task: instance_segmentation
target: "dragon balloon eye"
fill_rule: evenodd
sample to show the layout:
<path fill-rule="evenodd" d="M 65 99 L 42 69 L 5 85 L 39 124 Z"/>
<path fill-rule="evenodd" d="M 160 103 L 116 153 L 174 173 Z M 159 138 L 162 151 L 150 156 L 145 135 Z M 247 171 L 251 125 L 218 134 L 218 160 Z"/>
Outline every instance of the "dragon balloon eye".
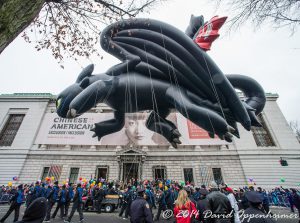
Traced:
<path fill-rule="evenodd" d="M 58 109 L 61 103 L 61 98 L 59 98 L 56 102 L 56 106 Z"/>

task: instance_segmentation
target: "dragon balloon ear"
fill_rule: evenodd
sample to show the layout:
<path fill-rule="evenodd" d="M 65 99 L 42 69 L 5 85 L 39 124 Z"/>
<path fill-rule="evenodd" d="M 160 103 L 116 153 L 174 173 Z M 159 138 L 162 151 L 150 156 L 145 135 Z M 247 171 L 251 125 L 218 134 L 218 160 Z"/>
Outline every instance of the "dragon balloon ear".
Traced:
<path fill-rule="evenodd" d="M 94 69 L 94 64 L 91 64 L 89 65 L 82 70 L 78 77 L 76 81 L 76 83 L 80 83 L 85 77 L 91 76 L 92 73 Z"/>

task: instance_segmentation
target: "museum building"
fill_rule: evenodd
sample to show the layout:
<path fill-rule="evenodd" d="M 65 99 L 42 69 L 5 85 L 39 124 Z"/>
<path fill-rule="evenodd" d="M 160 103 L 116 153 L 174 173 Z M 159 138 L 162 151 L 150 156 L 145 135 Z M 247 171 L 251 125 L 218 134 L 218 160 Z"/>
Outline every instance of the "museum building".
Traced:
<path fill-rule="evenodd" d="M 0 185 L 13 181 L 15 184 L 22 183 L 29 183 L 52 176 L 61 181 L 77 182 L 80 177 L 88 179 L 92 177 L 113 180 L 127 181 L 131 179 L 168 179 L 193 182 L 197 185 L 206 184 L 210 181 L 224 182 L 233 187 L 239 187 L 251 184 L 267 188 L 273 188 L 277 186 L 290 187 L 299 187 L 300 181 L 300 145 L 277 104 L 278 94 L 266 94 L 267 102 L 264 111 L 259 117 L 264 128 L 253 127 L 251 131 L 247 131 L 239 124 L 240 139 L 234 138 L 233 143 L 228 143 L 216 137 L 212 139 L 208 137 L 207 133 L 177 113 L 172 113 L 171 121 L 175 122 L 181 134 L 182 145 L 175 149 L 161 137 L 149 131 L 143 135 L 134 130 L 130 137 L 130 129 L 138 126 L 137 121 L 146 120 L 148 113 L 146 112 L 128 117 L 128 122 L 121 132 L 106 136 L 99 141 L 93 137 L 90 130 L 95 122 L 109 119 L 112 115 L 112 110 L 101 103 L 87 113 L 75 119 L 63 119 L 56 115 L 55 95 L 44 93 L 16 93 L 0 95 Z M 283 167 L 280 163 L 280 159 L 286 160 L 288 165 Z M 16 177 L 14 182 L 12 177 Z"/>

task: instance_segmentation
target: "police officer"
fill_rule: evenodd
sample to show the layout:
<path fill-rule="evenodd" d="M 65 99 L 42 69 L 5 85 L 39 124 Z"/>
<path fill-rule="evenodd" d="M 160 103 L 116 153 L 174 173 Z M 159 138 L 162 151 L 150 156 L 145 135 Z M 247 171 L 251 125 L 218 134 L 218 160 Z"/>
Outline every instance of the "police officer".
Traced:
<path fill-rule="evenodd" d="M 59 187 L 58 186 L 58 181 L 56 181 L 55 183 L 54 181 L 54 185 L 53 187 L 48 195 L 47 200 L 48 198 L 48 204 L 46 217 L 44 222 L 50 222 L 50 220 L 51 210 L 54 205 L 56 202 L 58 198 Z"/>
<path fill-rule="evenodd" d="M 79 214 L 80 220 L 79 222 L 83 222 L 84 220 L 82 210 L 82 203 L 83 188 L 82 190 L 80 182 L 77 186 L 75 194 L 73 200 L 73 204 L 71 212 L 67 220 L 64 220 L 64 223 L 70 223 L 73 216 L 76 210 Z"/>
<path fill-rule="evenodd" d="M 153 223 L 152 213 L 151 213 L 149 205 L 145 199 L 145 190 L 141 188 L 139 188 L 137 192 L 137 197 L 132 203 L 130 207 L 130 219 L 131 223 Z"/>
<path fill-rule="evenodd" d="M 246 197 L 249 203 L 249 206 L 245 211 L 242 216 L 249 216 L 248 218 L 242 219 L 243 222 L 256 223 L 274 223 L 274 221 L 264 213 L 263 208 L 263 200 L 261 196 L 258 192 L 254 191 L 250 191 L 246 193 Z"/>
<path fill-rule="evenodd" d="M 5 215 L 4 215 L 0 221 L 1 223 L 5 221 L 13 211 L 15 211 L 14 222 L 17 222 L 19 217 L 20 207 L 22 203 L 24 198 L 23 186 L 22 184 L 18 186 L 18 190 L 17 191 L 15 190 L 13 191 L 13 195 L 11 199 L 11 204 L 9 209 Z"/>

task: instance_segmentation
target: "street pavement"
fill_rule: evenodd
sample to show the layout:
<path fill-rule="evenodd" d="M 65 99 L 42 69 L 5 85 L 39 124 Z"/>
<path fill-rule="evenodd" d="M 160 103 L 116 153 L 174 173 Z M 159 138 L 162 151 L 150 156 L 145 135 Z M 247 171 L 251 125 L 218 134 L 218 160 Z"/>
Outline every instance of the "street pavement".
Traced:
<path fill-rule="evenodd" d="M 110 213 L 103 213 L 99 214 L 92 212 L 84 212 L 84 215 L 85 223 L 97 223 L 101 222 L 106 223 L 128 223 L 131 221 L 128 219 L 124 219 L 119 217 L 118 214 L 118 210 L 114 211 L 116 212 Z M 272 207 L 271 210 L 273 214 L 278 215 L 288 215 L 292 214 L 289 209 L 280 207 Z M 298 219 L 294 217 L 289 219 L 289 218 L 284 217 L 286 218 L 278 218 L 273 222 L 280 223 L 298 223 Z M 0 205 L 0 219 L 6 213 L 9 207 L 8 205 Z M 156 222 L 161 223 L 173 223 L 174 219 L 171 218 L 170 220 L 161 219 L 160 221 L 156 221 Z M 74 216 L 71 222 L 75 223 L 79 222 L 79 217 L 77 212 Z M 57 219 L 51 219 L 51 223 L 62 223 L 63 221 L 57 217 L 55 218 Z M 4 222 L 8 223 L 13 222 L 13 217 L 14 213 L 12 213 L 9 218 Z M 20 220 L 24 213 L 24 206 L 22 205 L 20 213 Z M 153 211 L 155 215 L 157 210 L 153 210 Z"/>

